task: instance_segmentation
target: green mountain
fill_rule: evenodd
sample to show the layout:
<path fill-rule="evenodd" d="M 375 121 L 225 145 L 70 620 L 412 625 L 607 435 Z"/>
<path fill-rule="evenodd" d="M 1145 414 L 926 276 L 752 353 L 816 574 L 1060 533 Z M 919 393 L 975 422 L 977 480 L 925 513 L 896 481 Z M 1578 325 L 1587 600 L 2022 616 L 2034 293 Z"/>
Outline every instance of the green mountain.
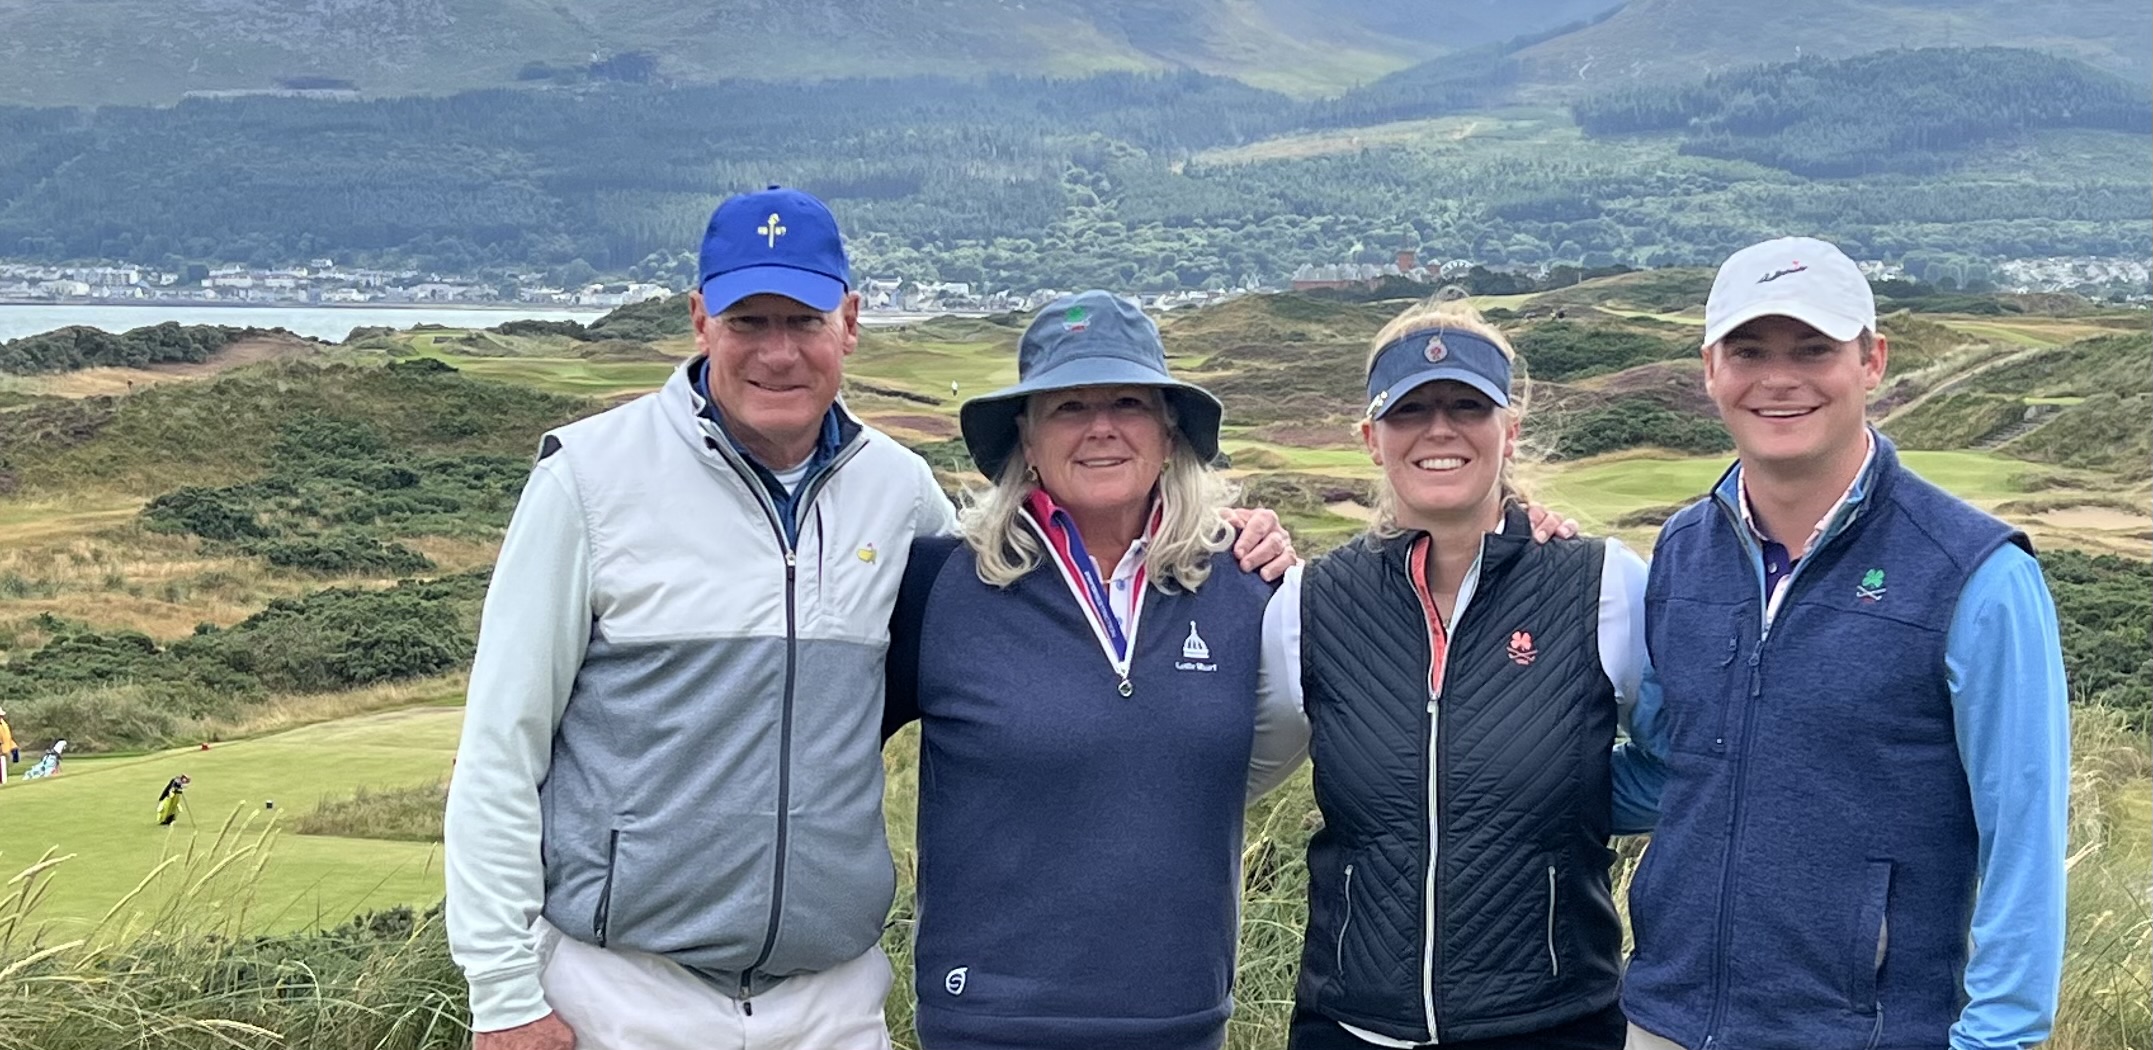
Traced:
<path fill-rule="evenodd" d="M 1839 57 L 1881 48 L 2005 44 L 2065 54 L 2141 79 L 2153 66 L 2153 10 L 2135 0 L 1825 0 L 1794 7 L 1765 0 L 1445 0 L 1440 4 L 1401 4 L 1384 0 L 877 0 L 702 0 L 110 0 L 63 4 L 34 0 L 0 0 L 0 104 L 169 103 L 186 93 L 343 87 L 376 97 L 594 78 L 682 81 L 1011 73 L 1074 76 L 1107 71 L 1196 70 L 1302 96 L 1336 94 L 1417 62 L 1518 38 L 1539 40 L 1522 55 L 1524 78 L 1542 92 L 1568 97 L 1610 83 L 1674 78 L 1809 55 Z"/>
<path fill-rule="evenodd" d="M 1469 0 L 1431 19 L 1382 0 L 970 0 L 717 0 L 314 0 L 111 0 L 74 4 L 0 0 L 0 102 L 31 104 L 168 103 L 187 91 L 271 90 L 284 86 L 351 87 L 372 96 L 448 92 L 589 74 L 701 81 L 739 77 L 775 79 L 1006 72 L 1071 76 L 1114 70 L 1196 69 L 1300 94 L 1334 93 L 1433 55 L 1561 26 L 1610 6 L 1613 0 L 1552 0 L 1525 5 Z"/>
<path fill-rule="evenodd" d="M 1687 80 L 1702 74 L 1814 56 L 1841 57 L 1889 48 L 2008 46 L 2061 53 L 2143 81 L 2153 69 L 2153 7 L 2136 0 L 1813 0 L 1795 5 L 1761 0 L 1628 0 L 1621 10 L 1598 24 L 1536 44 L 1520 54 L 1531 79 L 1555 93 L 1573 97 L 1625 82 Z"/>

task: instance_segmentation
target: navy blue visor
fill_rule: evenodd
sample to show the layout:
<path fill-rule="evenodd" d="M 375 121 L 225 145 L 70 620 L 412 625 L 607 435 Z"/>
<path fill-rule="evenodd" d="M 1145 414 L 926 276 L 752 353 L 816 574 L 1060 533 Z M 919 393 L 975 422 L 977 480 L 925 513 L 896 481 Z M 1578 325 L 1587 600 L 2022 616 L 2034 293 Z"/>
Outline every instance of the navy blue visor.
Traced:
<path fill-rule="evenodd" d="M 1369 398 L 1368 419 L 1379 419 L 1414 389 L 1431 382 L 1447 380 L 1459 381 L 1487 395 L 1496 405 L 1507 407 L 1512 376 L 1511 361 L 1497 345 L 1476 333 L 1438 328 L 1413 331 L 1383 346 L 1375 356 L 1367 381 Z"/>

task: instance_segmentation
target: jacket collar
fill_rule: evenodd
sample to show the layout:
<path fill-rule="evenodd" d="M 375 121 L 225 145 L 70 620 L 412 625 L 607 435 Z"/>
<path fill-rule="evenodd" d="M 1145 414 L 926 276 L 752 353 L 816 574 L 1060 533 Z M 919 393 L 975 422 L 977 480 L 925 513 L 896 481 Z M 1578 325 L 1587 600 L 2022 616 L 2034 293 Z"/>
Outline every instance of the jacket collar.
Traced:
<path fill-rule="evenodd" d="M 1484 576 L 1507 565 L 1534 544 L 1529 516 L 1522 504 L 1511 500 L 1505 504 L 1502 522 L 1496 531 L 1484 534 L 1479 570 Z M 1409 529 L 1395 535 L 1377 540 L 1376 545 L 1386 564 L 1402 573 L 1407 571 L 1410 552 L 1414 545 L 1429 534 L 1423 530 Z"/>
<path fill-rule="evenodd" d="M 775 468 L 757 463 L 725 428 L 715 403 L 703 395 L 702 372 L 708 362 L 699 354 L 681 362 L 658 392 L 662 415 L 670 426 L 685 442 L 700 450 L 716 450 L 715 441 L 722 441 L 744 461 L 770 470 Z M 859 436 L 864 427 L 849 411 L 840 397 L 826 413 L 817 447 L 810 459 L 827 459 Z"/>
<path fill-rule="evenodd" d="M 1895 445 L 1871 425 L 1868 429 L 1871 445 L 1869 456 L 1835 509 L 1818 525 L 1816 533 L 1804 550 L 1813 552 L 1845 532 L 1861 519 L 1871 505 L 1881 503 L 1888 495 L 1899 466 Z M 1759 544 L 1749 523 L 1750 516 L 1744 502 L 1744 489 L 1741 478 L 1741 462 L 1737 458 L 1715 484 L 1711 496 L 1728 514 L 1748 545 Z"/>

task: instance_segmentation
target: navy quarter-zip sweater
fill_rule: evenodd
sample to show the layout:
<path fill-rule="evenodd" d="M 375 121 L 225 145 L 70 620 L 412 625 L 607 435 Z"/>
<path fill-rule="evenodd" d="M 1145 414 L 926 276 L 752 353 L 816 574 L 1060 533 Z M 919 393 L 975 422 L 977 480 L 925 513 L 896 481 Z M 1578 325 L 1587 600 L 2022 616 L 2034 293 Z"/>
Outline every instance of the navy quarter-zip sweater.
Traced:
<path fill-rule="evenodd" d="M 1766 632 L 1762 575 L 1728 485 L 1668 521 L 1652 559 L 1646 600 L 1648 645 L 1663 693 L 1668 773 L 1658 828 L 1629 892 L 1636 949 L 1625 975 L 1623 1004 L 1634 1023 L 1689 1047 L 1891 1050 L 1944 1047 L 1964 1003 L 1963 978 L 1976 885 L 1978 834 L 1947 681 L 1946 634 L 1972 571 L 2006 543 L 2026 544 L 2023 535 L 1902 468 L 1890 443 L 1879 436 L 1868 490 L 1853 520 L 1802 559 Z"/>
<path fill-rule="evenodd" d="M 914 703 L 922 725 L 918 822 L 916 962 L 917 1028 L 927 1050 L 1216 1050 L 1231 1014 L 1244 802 L 1253 739 L 1262 617 L 1273 588 L 1221 553 L 1198 592 L 1169 594 L 1147 587 L 1137 621 L 1128 697 L 1069 587 L 1050 560 L 1003 590 L 980 582 L 972 552 L 945 539 L 918 542 L 893 627 L 888 704 L 895 713 Z"/>

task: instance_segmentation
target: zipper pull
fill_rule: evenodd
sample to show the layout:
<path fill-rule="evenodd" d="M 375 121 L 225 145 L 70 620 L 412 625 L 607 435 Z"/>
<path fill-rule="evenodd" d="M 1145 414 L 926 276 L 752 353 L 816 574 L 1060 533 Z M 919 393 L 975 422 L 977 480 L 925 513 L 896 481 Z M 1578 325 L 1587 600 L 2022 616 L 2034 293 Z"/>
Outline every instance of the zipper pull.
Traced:
<path fill-rule="evenodd" d="M 786 577 L 788 584 L 793 583 L 796 578 L 796 553 L 791 550 L 787 550 L 784 555 L 784 561 L 786 569 Z"/>
<path fill-rule="evenodd" d="M 1133 685 L 1126 675 L 1123 675 L 1117 687 L 1118 694 L 1122 697 L 1127 698 L 1133 696 Z"/>

